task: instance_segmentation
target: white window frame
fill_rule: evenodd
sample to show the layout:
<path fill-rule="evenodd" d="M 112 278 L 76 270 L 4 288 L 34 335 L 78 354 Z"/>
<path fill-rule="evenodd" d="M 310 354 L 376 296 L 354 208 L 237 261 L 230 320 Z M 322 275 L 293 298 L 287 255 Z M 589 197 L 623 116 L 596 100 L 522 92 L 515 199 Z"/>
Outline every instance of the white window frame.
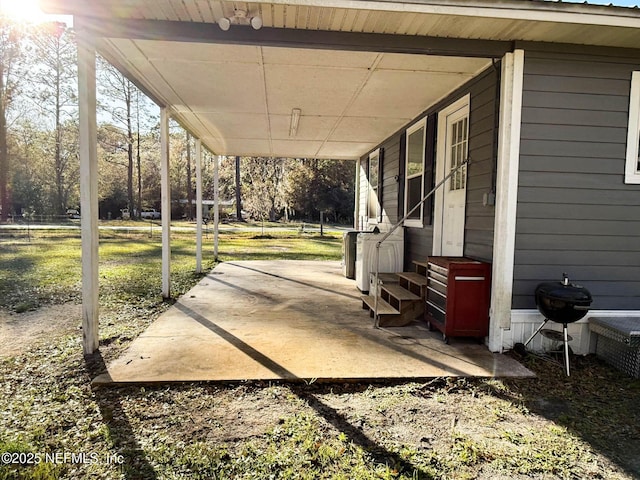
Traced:
<path fill-rule="evenodd" d="M 427 118 L 425 117 L 406 130 L 405 135 L 406 140 L 405 157 L 405 180 L 404 203 L 404 211 L 406 215 L 409 211 L 410 207 L 408 205 L 409 180 L 421 176 L 421 190 L 420 199 L 424 198 L 424 182 L 425 164 L 426 142 L 426 135 L 427 127 L 426 122 Z M 409 136 L 419 129 L 423 128 L 423 148 L 421 153 L 422 155 L 422 169 L 420 174 L 415 174 L 409 177 L 408 171 L 409 149 Z M 419 218 L 410 219 L 406 219 L 403 226 L 422 228 L 424 225 L 423 221 L 424 217 L 424 203 L 420 206 L 419 213 L 420 211 Z"/>
<path fill-rule="evenodd" d="M 630 98 L 626 155 L 625 176 L 625 183 L 630 184 L 640 184 L 639 146 L 640 140 L 640 71 L 633 71 L 632 76 L 630 94 Z"/>
<path fill-rule="evenodd" d="M 367 173 L 367 178 L 368 190 L 366 199 L 368 223 L 379 223 L 381 216 L 382 204 L 381 199 L 378 195 L 381 183 L 380 172 L 381 174 L 380 152 L 380 148 L 378 148 L 370 153 L 368 158 Z M 377 185 L 373 186 L 370 181 L 371 177 L 371 163 L 372 159 L 377 157 L 378 164 L 378 179 Z M 372 191 L 375 191 L 377 201 L 376 203 L 375 216 L 371 218 L 370 213 L 371 207 L 370 203 L 372 198 Z"/>

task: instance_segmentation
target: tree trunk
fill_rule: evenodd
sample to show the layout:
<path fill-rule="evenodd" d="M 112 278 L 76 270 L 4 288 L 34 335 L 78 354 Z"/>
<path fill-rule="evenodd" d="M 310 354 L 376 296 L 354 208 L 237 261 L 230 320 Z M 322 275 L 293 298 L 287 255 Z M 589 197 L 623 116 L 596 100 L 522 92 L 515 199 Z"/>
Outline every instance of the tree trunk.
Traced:
<path fill-rule="evenodd" d="M 243 221 L 242 212 L 241 192 L 240 157 L 236 155 L 235 172 L 235 177 L 236 209 L 236 219 L 239 221 Z"/>

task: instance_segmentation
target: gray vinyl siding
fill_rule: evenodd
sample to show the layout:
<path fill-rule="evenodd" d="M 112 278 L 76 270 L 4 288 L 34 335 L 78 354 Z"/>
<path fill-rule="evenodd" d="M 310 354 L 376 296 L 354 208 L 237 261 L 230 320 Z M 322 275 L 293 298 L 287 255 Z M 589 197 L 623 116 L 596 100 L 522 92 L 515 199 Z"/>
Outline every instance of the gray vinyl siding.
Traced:
<path fill-rule="evenodd" d="M 385 149 L 383 167 L 383 208 L 386 220 L 393 224 L 404 215 L 404 137 L 406 129 L 418 121 L 439 111 L 468 93 L 470 94 L 470 115 L 469 154 L 473 160 L 468 169 L 467 197 L 465 227 L 465 255 L 479 260 L 492 261 L 494 222 L 495 210 L 493 206 L 483 206 L 483 195 L 490 192 L 495 186 L 495 153 L 497 129 L 496 122 L 497 105 L 496 100 L 498 77 L 496 70 L 491 67 L 430 108 L 401 130 L 382 143 L 380 147 Z M 431 224 L 432 212 L 427 212 L 425 216 L 425 224 L 423 228 L 405 228 L 405 269 L 412 269 L 412 260 L 424 260 L 432 253 L 433 228 Z M 425 192 L 429 191 L 433 186 L 433 181 L 425 183 Z M 426 165 L 425 172 L 433 167 Z M 362 161 L 369 157 L 365 156 Z"/>
<path fill-rule="evenodd" d="M 588 287 L 594 298 L 592 309 L 626 310 L 640 308 L 640 186 L 624 184 L 625 158 L 631 72 L 640 69 L 640 56 L 614 50 L 597 54 L 525 50 L 525 62 L 516 235 L 513 308 L 535 308 L 533 293 L 538 282 L 560 279 L 565 271 L 573 281 Z"/>
<path fill-rule="evenodd" d="M 381 148 L 384 149 L 383 155 L 382 176 L 382 224 L 385 225 L 385 231 L 399 220 L 398 213 L 398 175 L 400 160 L 400 135 L 395 135 L 382 144 Z"/>
<path fill-rule="evenodd" d="M 470 106 L 469 156 L 471 160 L 468 170 L 465 228 L 464 256 L 479 260 L 491 262 L 493 258 L 493 246 L 495 206 L 483 206 L 483 196 L 495 190 L 496 149 L 497 145 L 497 117 L 499 98 L 499 76 L 492 66 L 488 71 L 470 84 L 467 88 L 471 95 Z"/>
<path fill-rule="evenodd" d="M 382 162 L 380 171 L 381 179 L 378 195 L 381 195 L 382 221 L 371 222 L 362 226 L 363 229 L 368 230 L 372 229 L 376 225 L 383 231 L 387 230 L 398 221 L 398 176 L 400 148 L 400 134 L 396 135 L 388 139 L 378 147 L 382 149 Z M 368 192 L 367 165 L 369 153 L 360 159 L 360 216 L 367 216 L 367 198 Z"/>
<path fill-rule="evenodd" d="M 496 70 L 492 66 L 427 111 L 422 117 L 439 111 L 468 93 L 470 94 L 469 152 L 472 162 L 468 168 L 464 250 L 464 255 L 471 258 L 491 262 L 493 257 L 493 242 L 495 207 L 483 205 L 483 196 L 495 187 L 495 144 L 497 132 L 496 123 L 496 92 L 498 77 Z M 424 260 L 431 254 L 433 246 L 433 225 L 426 225 L 422 228 L 406 228 L 405 233 L 405 263 L 408 268 L 413 260 Z M 425 187 L 425 192 L 434 186 Z"/>

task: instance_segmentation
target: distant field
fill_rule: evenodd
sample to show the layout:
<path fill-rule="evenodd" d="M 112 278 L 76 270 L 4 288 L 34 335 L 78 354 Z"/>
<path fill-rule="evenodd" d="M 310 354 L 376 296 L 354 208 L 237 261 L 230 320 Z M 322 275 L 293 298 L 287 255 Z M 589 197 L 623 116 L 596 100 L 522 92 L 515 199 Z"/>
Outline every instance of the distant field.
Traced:
<path fill-rule="evenodd" d="M 0 231 L 0 307 L 19 312 L 47 305 L 80 300 L 81 270 L 81 245 L 79 231 L 35 230 L 28 233 L 24 231 Z M 100 232 L 100 287 L 101 303 L 117 301 L 155 302 L 159 300 L 161 285 L 161 235 L 137 231 L 106 230 Z M 336 260 L 341 258 L 341 244 L 339 235 L 295 234 L 277 231 L 264 236 L 257 232 L 222 233 L 220 237 L 219 260 L 285 259 Z M 178 231 L 172 233 L 172 286 L 176 296 L 184 292 L 192 285 L 195 268 L 195 238 L 193 234 Z M 203 253 L 204 267 L 209 270 L 213 265 L 213 235 L 209 231 L 204 237 Z"/>

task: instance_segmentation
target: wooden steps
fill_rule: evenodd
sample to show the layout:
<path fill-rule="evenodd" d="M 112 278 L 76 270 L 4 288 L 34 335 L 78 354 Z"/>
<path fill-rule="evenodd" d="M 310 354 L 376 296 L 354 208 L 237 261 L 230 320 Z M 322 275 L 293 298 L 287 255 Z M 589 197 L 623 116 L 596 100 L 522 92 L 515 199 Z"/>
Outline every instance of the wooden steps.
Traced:
<path fill-rule="evenodd" d="M 421 298 L 426 298 L 427 277 L 416 272 L 402 272 L 397 274 L 399 279 L 399 285 L 414 294 Z"/>
<path fill-rule="evenodd" d="M 427 284 L 426 272 L 427 262 L 414 262 L 416 272 L 399 272 L 395 274 L 380 274 L 379 296 L 377 305 L 378 323 L 380 327 L 395 327 L 408 325 L 418 317 L 423 315 Z M 375 316 L 375 299 L 372 293 L 361 297 L 363 309 L 368 309 L 372 318 Z"/>

